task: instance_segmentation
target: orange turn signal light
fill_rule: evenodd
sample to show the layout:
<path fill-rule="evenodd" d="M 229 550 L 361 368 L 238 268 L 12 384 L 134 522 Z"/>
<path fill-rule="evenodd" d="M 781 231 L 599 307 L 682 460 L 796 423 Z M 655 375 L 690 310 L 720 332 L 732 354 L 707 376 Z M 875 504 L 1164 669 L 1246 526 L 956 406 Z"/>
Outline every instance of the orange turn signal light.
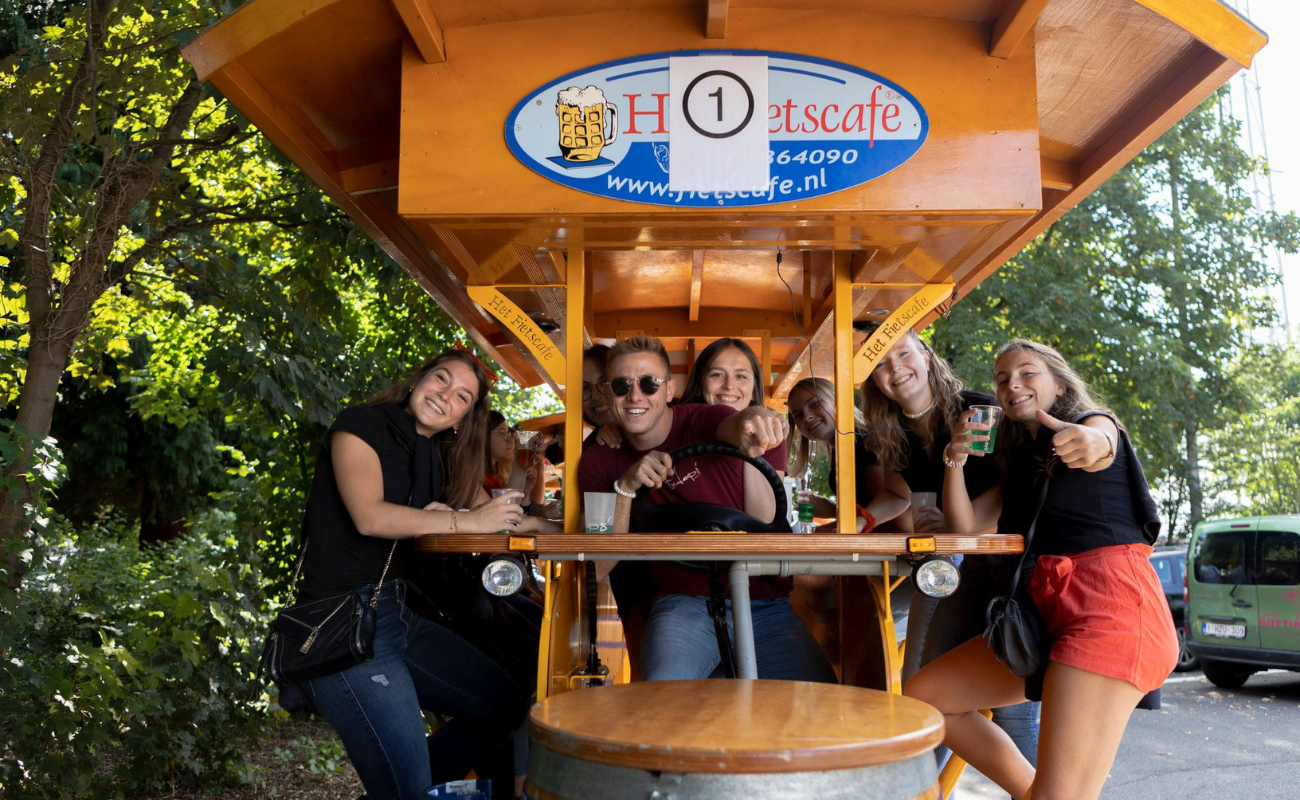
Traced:
<path fill-rule="evenodd" d="M 907 553 L 934 553 L 937 549 L 936 538 L 931 536 L 921 537 L 908 537 L 907 544 Z"/>
<path fill-rule="evenodd" d="M 535 537 L 516 536 L 510 536 L 508 540 L 508 547 L 510 551 L 517 551 L 536 552 L 536 541 Z"/>

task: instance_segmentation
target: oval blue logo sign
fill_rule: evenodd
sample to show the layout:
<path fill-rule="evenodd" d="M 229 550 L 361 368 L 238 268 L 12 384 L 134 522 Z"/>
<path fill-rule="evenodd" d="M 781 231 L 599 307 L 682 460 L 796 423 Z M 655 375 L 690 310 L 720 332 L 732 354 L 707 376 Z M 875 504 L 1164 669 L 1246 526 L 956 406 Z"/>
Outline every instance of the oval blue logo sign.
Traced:
<path fill-rule="evenodd" d="M 900 166 L 918 151 L 928 135 L 928 117 L 919 102 L 900 85 L 856 67 L 823 59 L 771 51 L 699 50 L 659 53 L 608 62 L 558 78 L 520 100 L 509 116 L 505 130 L 508 146 L 521 162 L 546 178 L 584 192 L 615 199 L 677 207 L 737 207 L 786 203 L 829 194 L 868 182 Z M 769 141 L 770 182 L 765 190 L 752 192 L 673 192 L 669 190 L 669 58 L 700 55 L 768 56 L 768 104 L 766 112 Z"/>

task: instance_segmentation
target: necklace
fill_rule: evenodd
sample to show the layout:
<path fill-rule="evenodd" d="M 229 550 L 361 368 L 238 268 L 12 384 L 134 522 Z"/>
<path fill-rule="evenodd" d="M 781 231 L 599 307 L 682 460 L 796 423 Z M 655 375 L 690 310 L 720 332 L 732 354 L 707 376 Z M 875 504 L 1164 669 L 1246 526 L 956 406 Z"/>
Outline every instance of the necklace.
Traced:
<path fill-rule="evenodd" d="M 909 413 L 900 409 L 904 416 L 910 419 L 919 419 L 935 408 L 936 402 L 932 402 L 930 406 L 919 412 L 914 414 Z"/>

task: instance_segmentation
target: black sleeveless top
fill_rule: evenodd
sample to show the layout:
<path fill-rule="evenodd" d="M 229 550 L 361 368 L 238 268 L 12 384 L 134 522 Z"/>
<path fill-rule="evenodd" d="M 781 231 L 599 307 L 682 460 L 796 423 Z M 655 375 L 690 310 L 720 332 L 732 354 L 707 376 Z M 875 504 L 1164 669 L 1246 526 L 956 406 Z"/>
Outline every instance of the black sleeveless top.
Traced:
<path fill-rule="evenodd" d="M 312 599 L 343 593 L 378 582 L 394 540 L 362 535 L 349 515 L 338 488 L 332 462 L 331 436 L 336 430 L 356 435 L 379 455 L 385 502 L 422 507 L 434 500 L 443 501 L 443 465 L 437 439 L 418 435 L 413 417 L 399 404 L 349 407 L 338 415 L 320 447 L 303 525 L 307 546 L 303 569 L 302 595 Z M 384 582 L 412 576 L 413 539 L 399 540 Z"/>
<path fill-rule="evenodd" d="M 952 435 L 945 422 L 934 434 L 932 447 L 928 455 L 919 435 L 913 431 L 910 420 L 898 413 L 899 425 L 905 429 L 908 448 L 908 463 L 900 473 L 910 490 L 916 492 L 935 492 L 938 507 L 942 508 L 943 486 L 946 467 L 943 462 L 943 451 L 951 441 Z M 969 455 L 963 470 L 968 496 L 974 499 L 1003 480 L 993 455 L 983 456 Z M 959 393 L 962 412 L 976 405 L 998 405 L 996 398 L 991 395 L 970 391 L 963 391 Z"/>
<path fill-rule="evenodd" d="M 1068 555 L 1113 545 L 1136 543 L 1152 544 L 1158 536 L 1161 524 L 1140 464 L 1126 434 L 1121 431 L 1114 461 L 1104 471 L 1092 473 L 1057 464 L 1039 516 L 1030 551 L 1036 555 Z M 1054 431 L 1041 425 L 1035 440 L 1024 442 L 1009 456 L 1002 511 L 998 526 L 999 533 L 1025 534 L 1034 519 L 1047 475 L 1046 468 L 1052 458 L 1051 443 Z M 1092 413 L 1080 416 L 1075 422 L 1080 423 Z"/>

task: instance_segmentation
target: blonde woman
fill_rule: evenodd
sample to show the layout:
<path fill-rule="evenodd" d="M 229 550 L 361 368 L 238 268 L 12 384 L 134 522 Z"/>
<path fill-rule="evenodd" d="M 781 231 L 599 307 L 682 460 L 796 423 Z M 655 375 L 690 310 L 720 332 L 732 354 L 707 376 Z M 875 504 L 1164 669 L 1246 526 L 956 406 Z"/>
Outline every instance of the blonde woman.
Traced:
<path fill-rule="evenodd" d="M 832 381 L 811 376 L 796 383 L 787 397 L 790 432 L 788 440 L 790 475 L 802 476 L 810 461 L 814 441 L 830 447 L 832 485 L 827 487 L 828 492 L 834 491 L 835 460 L 833 447 L 838 428 L 835 413 L 835 390 Z M 887 476 L 876 456 L 866 445 L 865 425 L 860 411 L 854 408 L 856 492 L 854 503 L 858 532 L 873 531 L 877 525 L 896 519 L 908 509 L 907 486 L 898 476 Z M 821 495 L 814 495 L 814 514 L 820 517 L 838 517 L 837 502 Z"/>

